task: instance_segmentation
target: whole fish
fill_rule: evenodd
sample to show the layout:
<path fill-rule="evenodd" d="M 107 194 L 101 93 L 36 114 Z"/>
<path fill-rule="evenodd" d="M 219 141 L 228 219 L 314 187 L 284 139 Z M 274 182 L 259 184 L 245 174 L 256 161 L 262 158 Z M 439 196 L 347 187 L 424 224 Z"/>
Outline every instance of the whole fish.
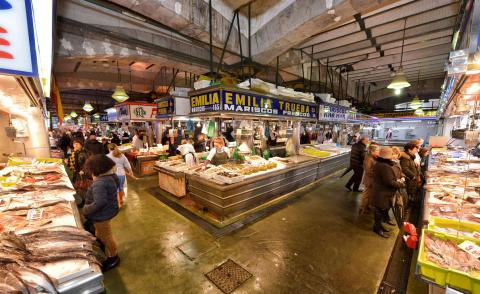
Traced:
<path fill-rule="evenodd" d="M 17 276 L 25 283 L 29 285 L 34 288 L 39 287 L 46 291 L 45 292 L 54 294 L 58 293 L 51 278 L 41 270 L 25 265 L 12 264 L 5 265 L 5 268 L 13 272 Z"/>

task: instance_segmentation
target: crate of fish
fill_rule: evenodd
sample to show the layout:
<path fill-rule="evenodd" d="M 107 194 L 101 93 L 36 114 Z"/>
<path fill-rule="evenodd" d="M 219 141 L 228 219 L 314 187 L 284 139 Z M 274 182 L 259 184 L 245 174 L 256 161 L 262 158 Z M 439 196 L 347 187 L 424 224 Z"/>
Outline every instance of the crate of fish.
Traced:
<path fill-rule="evenodd" d="M 471 222 L 452 219 L 443 218 L 439 217 L 431 217 L 429 220 L 428 229 L 434 231 L 439 232 L 444 234 L 462 239 L 469 240 L 475 242 L 480 242 L 480 224 Z"/>
<path fill-rule="evenodd" d="M 435 283 L 442 286 L 446 286 L 467 291 L 474 294 L 480 292 L 480 260 L 478 259 L 480 252 L 477 248 L 480 242 L 474 242 L 451 236 L 435 231 L 423 229 L 418 260 L 419 271 L 422 276 Z"/>

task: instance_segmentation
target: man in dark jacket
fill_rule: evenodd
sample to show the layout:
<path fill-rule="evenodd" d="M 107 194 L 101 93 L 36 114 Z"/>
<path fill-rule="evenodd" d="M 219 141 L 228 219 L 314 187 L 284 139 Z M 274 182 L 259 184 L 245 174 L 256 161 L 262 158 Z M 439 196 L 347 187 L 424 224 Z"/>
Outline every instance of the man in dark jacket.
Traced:
<path fill-rule="evenodd" d="M 71 143 L 71 139 L 69 135 L 65 132 L 64 131 L 58 143 L 58 147 L 63 151 L 64 157 L 64 158 L 68 158 L 68 148 L 70 147 Z"/>
<path fill-rule="evenodd" d="M 409 196 L 409 200 L 415 202 L 417 199 L 418 188 L 419 188 L 421 183 L 421 179 L 419 169 L 415 162 L 415 159 L 418 152 L 418 146 L 413 143 L 409 143 L 405 145 L 404 150 L 400 155 L 400 166 L 401 164 L 403 174 L 406 176 L 406 180 L 407 192 Z"/>
<path fill-rule="evenodd" d="M 350 166 L 353 169 L 354 173 L 348 182 L 345 187 L 350 191 L 352 191 L 352 184 L 353 186 L 353 191 L 360 192 L 359 187 L 361 183 L 364 170 L 363 169 L 364 158 L 365 158 L 367 147 L 369 140 L 367 136 L 363 136 L 357 143 L 353 144 L 351 149 Z"/>
<path fill-rule="evenodd" d="M 101 154 L 105 154 L 104 147 L 101 143 L 97 141 L 96 136 L 94 133 L 91 133 L 88 140 L 86 141 L 84 149 L 86 150 L 89 156 Z"/>

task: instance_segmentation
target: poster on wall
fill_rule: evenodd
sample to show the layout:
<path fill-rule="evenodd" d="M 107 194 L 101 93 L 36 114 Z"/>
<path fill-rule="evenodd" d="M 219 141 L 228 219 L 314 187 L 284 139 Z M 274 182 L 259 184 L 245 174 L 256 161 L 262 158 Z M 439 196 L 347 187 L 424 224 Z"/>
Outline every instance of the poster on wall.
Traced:
<path fill-rule="evenodd" d="M 38 76 L 35 39 L 33 25 L 32 9 L 31 0 L 0 0 L 0 73 L 30 76 Z"/>

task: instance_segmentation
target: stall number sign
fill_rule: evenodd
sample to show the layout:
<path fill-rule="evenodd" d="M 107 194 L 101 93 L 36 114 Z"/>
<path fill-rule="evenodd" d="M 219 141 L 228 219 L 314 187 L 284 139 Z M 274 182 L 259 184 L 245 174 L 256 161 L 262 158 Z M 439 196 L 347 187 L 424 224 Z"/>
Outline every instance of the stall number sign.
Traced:
<path fill-rule="evenodd" d="M 343 121 L 347 120 L 348 112 L 347 113 L 348 110 L 344 108 L 327 105 L 320 105 L 319 108 L 319 120 L 336 121 Z"/>
<path fill-rule="evenodd" d="M 190 97 L 190 101 L 191 113 L 195 113 L 212 112 L 218 111 L 221 109 L 220 104 L 220 94 L 219 90 L 214 92 L 206 93 L 193 96 Z"/>
<path fill-rule="evenodd" d="M 156 107 L 152 105 L 130 105 L 130 118 L 133 120 L 150 120 L 155 118 L 157 113 L 157 107 Z"/>
<path fill-rule="evenodd" d="M 175 101 L 173 97 L 167 99 L 158 101 L 157 104 L 157 117 L 159 117 L 174 114 L 175 105 Z"/>
<path fill-rule="evenodd" d="M 305 103 L 299 102 L 286 101 L 281 99 L 245 93 L 224 90 L 222 93 L 222 100 L 223 110 L 231 112 L 272 115 L 292 117 L 311 118 L 316 118 L 316 114 L 317 110 L 316 106 Z"/>
<path fill-rule="evenodd" d="M 37 70 L 36 51 L 32 17 L 32 8 L 30 0 L 0 0 L 0 73 L 12 74 L 30 76 L 37 76 Z"/>

